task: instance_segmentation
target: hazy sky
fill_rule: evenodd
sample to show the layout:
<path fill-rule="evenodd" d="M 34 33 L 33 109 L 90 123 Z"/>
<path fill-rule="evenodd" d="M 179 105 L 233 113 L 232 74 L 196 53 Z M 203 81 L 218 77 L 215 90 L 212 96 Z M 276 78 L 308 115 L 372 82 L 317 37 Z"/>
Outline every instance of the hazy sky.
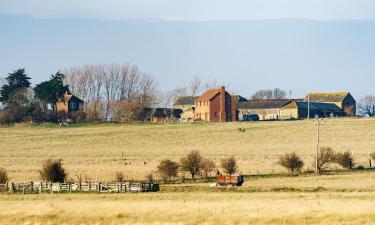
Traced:
<path fill-rule="evenodd" d="M 178 0 L 105 0 L 71 0 L 57 1 L 49 0 L 0 0 L 0 77 L 19 67 L 25 67 L 35 83 L 47 79 L 50 74 L 68 67 L 99 63 L 133 63 L 156 78 L 161 89 L 166 90 L 186 84 L 192 77 L 198 76 L 207 81 L 215 79 L 221 82 L 230 84 L 231 88 L 247 97 L 260 88 L 272 88 L 277 87 L 293 91 L 294 97 L 302 97 L 308 90 L 325 91 L 351 91 L 357 98 L 368 93 L 375 94 L 375 1 L 371 0 L 193 0 L 186 1 Z"/>
<path fill-rule="evenodd" d="M 173 20 L 192 20 L 196 21 L 207 20 L 224 20 L 265 19 L 296 18 L 301 18 L 322 20 L 353 19 L 375 19 L 375 0 L 104 0 L 0 0 L 0 13 L 7 14 L 25 14 L 40 17 L 86 17 L 104 19 L 150 19 Z"/>

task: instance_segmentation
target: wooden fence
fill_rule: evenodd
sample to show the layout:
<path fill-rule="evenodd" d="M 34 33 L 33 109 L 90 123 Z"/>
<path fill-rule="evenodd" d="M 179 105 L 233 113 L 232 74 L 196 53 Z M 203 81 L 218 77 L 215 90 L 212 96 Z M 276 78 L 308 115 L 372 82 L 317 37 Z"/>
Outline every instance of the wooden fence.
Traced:
<path fill-rule="evenodd" d="M 159 191 L 159 184 L 155 183 L 131 182 L 90 182 L 68 183 L 57 183 L 35 182 L 27 182 L 25 183 L 20 183 L 0 184 L 0 192 L 24 193 L 24 194 L 33 193 L 42 193 L 46 192 L 51 193 L 69 192 L 67 193 L 78 192 L 86 192 L 109 193 L 142 192 L 155 192 Z"/>

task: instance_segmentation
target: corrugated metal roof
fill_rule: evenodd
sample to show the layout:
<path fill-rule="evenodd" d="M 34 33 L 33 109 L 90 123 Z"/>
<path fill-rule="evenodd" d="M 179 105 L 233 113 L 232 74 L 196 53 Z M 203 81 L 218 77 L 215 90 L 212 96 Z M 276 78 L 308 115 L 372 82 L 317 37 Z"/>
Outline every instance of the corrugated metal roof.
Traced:
<path fill-rule="evenodd" d="M 175 105 L 195 105 L 195 101 L 196 97 L 192 96 L 185 96 L 178 98 L 174 104 Z"/>
<path fill-rule="evenodd" d="M 310 109 L 312 110 L 316 110 L 333 111 L 343 111 L 338 106 L 332 103 L 324 103 L 310 102 Z M 296 102 L 298 108 L 303 109 L 308 109 L 308 102 Z"/>
<path fill-rule="evenodd" d="M 280 108 L 290 103 L 290 100 L 288 99 L 271 99 L 267 100 L 250 100 L 246 102 L 239 102 L 237 108 L 240 109 L 265 109 L 276 108 Z"/>
<path fill-rule="evenodd" d="M 311 93 L 305 97 L 304 101 L 308 101 L 309 96 L 310 94 L 310 102 L 342 102 L 346 97 L 346 96 L 350 94 L 349 92 L 334 92 L 332 93 Z"/>

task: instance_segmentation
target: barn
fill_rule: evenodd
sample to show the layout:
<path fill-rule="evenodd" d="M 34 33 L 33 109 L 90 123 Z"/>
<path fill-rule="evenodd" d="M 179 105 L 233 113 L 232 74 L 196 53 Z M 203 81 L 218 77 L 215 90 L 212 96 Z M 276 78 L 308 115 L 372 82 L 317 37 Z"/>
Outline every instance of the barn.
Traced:
<path fill-rule="evenodd" d="M 339 92 L 321 93 L 318 92 L 314 93 L 309 93 L 304 99 L 305 102 L 311 101 L 309 102 L 326 103 L 331 103 L 336 105 L 345 112 L 347 116 L 356 116 L 356 101 L 353 97 L 349 92 Z"/>
<path fill-rule="evenodd" d="M 280 109 L 284 106 L 291 102 L 291 100 L 287 99 L 268 99 L 266 100 L 251 100 L 244 102 L 239 102 L 237 106 L 238 116 L 238 120 L 243 120 L 243 116 L 246 115 L 258 115 L 260 120 L 276 120 L 280 119 Z"/>
<path fill-rule="evenodd" d="M 298 102 L 294 101 L 284 106 L 280 109 L 280 119 L 304 119 L 308 117 L 308 112 L 310 109 L 310 116 L 311 118 L 318 117 L 320 118 L 336 116 L 345 116 L 346 114 L 344 111 L 335 104 L 331 103 L 303 102 Z"/>

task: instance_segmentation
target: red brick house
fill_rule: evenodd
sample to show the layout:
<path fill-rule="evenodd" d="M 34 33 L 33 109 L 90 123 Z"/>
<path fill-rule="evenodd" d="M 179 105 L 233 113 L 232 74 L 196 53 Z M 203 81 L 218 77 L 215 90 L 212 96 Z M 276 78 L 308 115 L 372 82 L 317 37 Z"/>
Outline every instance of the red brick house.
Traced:
<path fill-rule="evenodd" d="M 198 120 L 210 122 L 228 122 L 236 120 L 236 108 L 235 104 L 236 100 L 234 96 L 233 98 L 229 93 L 225 91 L 225 87 L 223 86 L 220 88 L 214 89 L 210 89 L 205 92 L 195 100 L 195 120 Z"/>

